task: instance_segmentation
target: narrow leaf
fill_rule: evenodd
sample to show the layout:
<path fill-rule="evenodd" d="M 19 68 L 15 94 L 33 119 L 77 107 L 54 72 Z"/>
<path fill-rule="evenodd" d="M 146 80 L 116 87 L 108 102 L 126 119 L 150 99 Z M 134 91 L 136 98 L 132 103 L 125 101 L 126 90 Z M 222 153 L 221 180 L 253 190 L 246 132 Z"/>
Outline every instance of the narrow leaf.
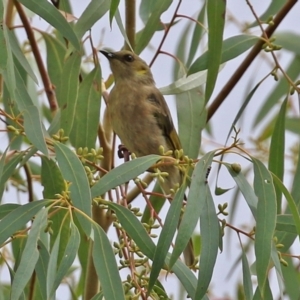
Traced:
<path fill-rule="evenodd" d="M 44 188 L 43 193 L 44 198 L 52 199 L 54 198 L 56 194 L 62 194 L 65 188 L 64 181 L 61 172 L 58 167 L 56 163 L 51 159 L 45 158 L 47 157 L 42 156 L 41 159 L 42 163 L 41 170 L 41 183 Z"/>
<path fill-rule="evenodd" d="M 185 248 L 188 242 L 191 237 L 199 219 L 201 214 L 201 212 L 206 204 L 206 186 L 207 188 L 206 176 L 208 168 L 211 166 L 212 160 L 214 156 L 215 151 L 212 151 L 203 156 L 196 165 L 191 179 L 191 183 L 190 190 L 187 201 L 185 212 L 182 218 L 181 222 L 175 242 L 175 246 L 172 255 L 170 259 L 170 263 L 169 267 L 171 268 Z"/>
<path fill-rule="evenodd" d="M 6 150 L 2 155 L 0 162 L 1 167 L 0 172 L 0 199 L 2 199 L 2 196 L 5 189 L 5 187 L 9 178 L 11 177 L 16 170 L 16 168 L 17 164 L 21 161 L 24 154 L 22 152 L 14 156 L 9 160 L 5 163 L 6 157 Z"/>
<path fill-rule="evenodd" d="M 187 91 L 190 91 L 196 88 L 198 88 L 206 82 L 207 75 L 207 71 L 203 71 L 187 76 L 185 76 L 181 78 L 167 86 L 163 87 L 159 89 L 163 95 L 168 95 L 179 94 L 183 93 Z"/>
<path fill-rule="evenodd" d="M 117 266 L 115 257 L 114 253 L 107 236 L 103 230 L 98 224 L 93 225 L 94 233 L 94 243 L 92 252 L 94 264 L 98 278 L 99 278 L 105 299 L 116 300 L 120 300 L 125 299 L 125 297 L 123 289 L 119 271 Z"/>
<path fill-rule="evenodd" d="M 77 208 L 87 215 L 89 217 L 91 217 L 91 194 L 89 184 L 86 173 L 82 164 L 76 155 L 66 146 L 60 143 L 55 143 L 55 149 L 57 160 L 64 178 L 71 183 L 70 188 L 72 202 L 76 208 Z M 90 236 L 91 226 L 88 220 L 80 214 L 77 214 L 77 216 L 81 225 L 84 229 L 87 236 Z"/>
<path fill-rule="evenodd" d="M 48 250 L 44 244 L 41 240 L 38 240 L 38 247 L 39 257 L 35 267 L 36 274 L 38 279 L 40 290 L 43 299 L 47 299 L 47 272 L 49 260 L 50 255 L 49 254 Z"/>
<path fill-rule="evenodd" d="M 175 233 L 177 228 L 180 216 L 184 194 L 186 188 L 185 185 L 182 185 L 175 195 L 167 214 L 164 225 L 160 234 L 156 249 L 154 255 L 152 268 L 148 285 L 148 289 L 147 293 L 149 295 L 157 279 L 162 268 Z"/>
<path fill-rule="evenodd" d="M 26 286 L 33 273 L 34 269 L 39 257 L 39 254 L 37 248 L 37 244 L 40 232 L 44 230 L 46 226 L 47 216 L 47 210 L 40 210 L 36 216 L 29 234 L 27 240 L 24 250 L 22 254 L 21 260 L 15 275 L 11 290 L 11 300 L 18 300 Z"/>
<path fill-rule="evenodd" d="M 67 246 L 64 253 L 63 258 L 60 263 L 58 267 L 53 285 L 51 289 L 50 295 L 53 295 L 55 291 L 61 283 L 62 279 L 63 279 L 67 272 L 74 262 L 76 256 L 80 241 L 80 237 L 79 232 L 76 226 L 71 221 L 70 228 L 70 235 L 69 237 Z"/>
<path fill-rule="evenodd" d="M 80 146 L 81 148 L 87 147 L 88 149 L 95 148 L 95 144 L 97 136 L 97 132 L 99 121 L 100 116 L 101 82 L 101 74 L 99 66 L 96 66 L 84 79 L 79 87 L 78 98 L 76 102 L 75 110 L 74 121 L 70 135 L 70 139 L 73 145 L 77 150 Z"/>
<path fill-rule="evenodd" d="M 140 54 L 144 48 L 148 45 L 155 32 L 158 28 L 158 26 L 160 22 L 160 17 L 163 12 L 167 10 L 172 3 L 174 1 L 170 0 L 167 0 L 163 1 L 156 1 L 151 14 L 144 28 L 139 34 L 136 41 L 136 45 L 135 52 L 138 54 Z"/>
<path fill-rule="evenodd" d="M 64 66 L 61 79 L 61 83 L 57 88 L 57 98 L 59 105 L 61 109 L 61 127 L 64 131 L 64 135 L 69 135 L 73 125 L 75 113 L 75 109 L 78 98 L 79 77 L 81 58 L 79 52 L 74 52 L 67 60 Z"/>
<path fill-rule="evenodd" d="M 201 133 L 202 129 L 206 126 L 207 114 L 205 106 L 204 97 L 200 96 L 197 89 L 195 89 L 188 92 L 181 94 L 176 97 L 176 104 L 178 120 L 178 128 L 180 140 L 185 154 L 190 158 L 196 159 L 199 154 L 199 150 L 201 143 Z"/>
<path fill-rule="evenodd" d="M 13 31 L 9 30 L 7 30 L 7 34 L 9 39 L 9 44 L 10 42 L 11 49 L 14 55 L 26 72 L 33 80 L 37 85 L 38 83 L 38 82 L 37 78 L 34 73 L 29 63 L 21 49 L 18 42 L 16 37 Z"/>
<path fill-rule="evenodd" d="M 242 250 L 242 263 L 243 281 L 243 287 L 245 295 L 245 300 L 252 300 L 253 296 L 253 290 L 252 286 L 251 275 L 249 266 L 246 254 L 244 251 L 243 247 Z"/>
<path fill-rule="evenodd" d="M 75 31 L 77 35 L 77 36 L 80 40 L 86 32 L 91 29 L 94 24 L 103 17 L 103 16 L 109 9 L 110 5 L 110 1 L 108 0 L 91 0 L 88 5 L 84 11 L 75 25 Z"/>
<path fill-rule="evenodd" d="M 26 107 L 26 110 L 23 111 L 24 117 L 24 126 L 25 132 L 30 142 L 38 149 L 47 156 L 48 156 L 48 149 L 45 140 L 45 135 L 46 131 L 42 122 L 41 121 L 40 115 L 38 110 L 36 106 L 31 105 Z"/>
<path fill-rule="evenodd" d="M 296 228 L 297 233 L 300 240 L 300 217 L 299 210 L 296 203 L 292 196 L 279 178 L 274 174 L 272 174 L 272 177 L 274 181 L 274 183 L 284 195 L 288 203 L 288 205 L 289 209 L 292 214 L 294 225 Z"/>
<path fill-rule="evenodd" d="M 0 222 L 0 246 L 4 242 L 17 231 L 24 227 L 28 221 L 30 221 L 36 214 L 43 207 L 51 203 L 53 200 L 41 200 L 37 201 L 31 202 L 24 205 L 20 206 L 5 216 Z"/>
<path fill-rule="evenodd" d="M 285 149 L 285 121 L 287 102 L 287 97 L 282 105 L 277 119 L 275 125 L 271 140 L 269 156 L 269 163 L 268 167 L 270 171 L 276 175 L 282 182 L 283 178 L 284 171 Z M 275 185 L 276 196 L 277 202 L 277 214 L 281 214 L 281 202 L 282 194 L 279 188 Z"/>
<path fill-rule="evenodd" d="M 56 88 L 60 85 L 63 67 L 64 65 L 64 57 L 66 53 L 66 46 L 59 41 L 58 39 L 47 33 L 43 32 L 42 34 L 46 45 L 47 53 L 47 70 L 52 83 Z"/>
<path fill-rule="evenodd" d="M 203 205 L 203 209 L 200 215 L 201 247 L 201 252 L 199 266 L 199 270 L 197 287 L 196 292 L 195 299 L 202 299 L 203 296 L 205 296 L 211 280 L 217 256 L 218 251 L 220 230 L 219 229 L 219 222 L 217 217 L 213 200 L 208 186 L 206 186 L 206 193 L 205 202 Z"/>
<path fill-rule="evenodd" d="M 252 157 L 254 168 L 254 189 L 258 198 L 257 213 L 257 217 L 255 241 L 256 269 L 259 289 L 262 297 L 264 296 L 268 274 L 269 265 L 271 254 L 271 249 L 276 222 L 277 205 L 276 200 L 276 195 L 272 177 L 270 173 L 266 168 L 262 162 Z"/>
<path fill-rule="evenodd" d="M 70 25 L 59 11 L 51 4 L 45 0 L 20 0 L 21 3 L 46 21 L 59 31 L 63 36 L 71 42 L 75 49 L 80 50 L 80 44 L 78 39 Z"/>
<path fill-rule="evenodd" d="M 256 219 L 257 211 L 257 206 L 258 200 L 256 195 L 255 194 L 253 189 L 248 182 L 242 172 L 237 173 L 237 172 L 232 169 L 231 164 L 225 163 L 224 164 L 232 177 L 235 181 L 244 197 L 251 211 L 254 218 Z"/>
<path fill-rule="evenodd" d="M 118 9 L 118 8 L 120 1 L 121 0 L 112 0 L 110 6 L 109 15 L 110 25 L 112 28 L 112 22 L 113 18 L 115 15 Z"/>
<path fill-rule="evenodd" d="M 156 155 L 150 155 L 142 157 L 126 162 L 116 168 L 115 168 L 102 177 L 91 189 L 92 196 L 93 198 L 102 195 L 111 189 L 128 181 L 136 177 L 148 169 L 160 159 L 160 156 Z"/>
<path fill-rule="evenodd" d="M 132 212 L 126 208 L 120 205 L 111 202 L 107 202 L 107 204 L 116 214 L 118 219 L 122 226 L 128 234 L 134 241 L 144 255 L 153 260 L 155 250 L 155 246 L 153 242 L 149 236 L 145 228 Z"/>
<path fill-rule="evenodd" d="M 260 38 L 256 36 L 246 35 L 238 35 L 229 38 L 223 41 L 221 57 L 220 64 L 222 64 L 233 59 L 237 57 L 252 47 Z M 208 51 L 206 51 L 198 58 L 194 62 L 189 68 L 188 75 L 194 74 L 194 73 L 208 69 L 209 64 L 208 63 Z"/>
<path fill-rule="evenodd" d="M 208 69 L 206 86 L 205 93 L 205 102 L 207 103 L 214 89 L 219 70 L 219 67 L 221 63 L 223 32 L 225 23 L 226 3 L 224 0 L 211 0 L 207 2 L 208 35 Z"/>

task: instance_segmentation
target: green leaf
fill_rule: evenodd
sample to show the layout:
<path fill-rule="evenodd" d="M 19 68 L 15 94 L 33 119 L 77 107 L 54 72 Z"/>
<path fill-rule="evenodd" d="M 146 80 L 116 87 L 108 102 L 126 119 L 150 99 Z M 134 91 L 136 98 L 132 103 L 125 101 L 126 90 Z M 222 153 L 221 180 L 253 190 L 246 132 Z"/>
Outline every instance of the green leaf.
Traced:
<path fill-rule="evenodd" d="M 255 194 L 253 189 L 248 182 L 242 172 L 237 173 L 232 169 L 231 164 L 225 163 L 224 164 L 232 177 L 235 181 L 244 197 L 251 211 L 254 218 L 256 219 L 257 217 L 257 206 L 258 200 L 256 195 Z"/>
<path fill-rule="evenodd" d="M 118 9 L 118 8 L 120 1 L 121 0 L 111 0 L 109 15 L 110 25 L 112 28 L 112 22 L 113 18 L 115 15 Z"/>
<path fill-rule="evenodd" d="M 268 274 L 269 265 L 271 254 L 271 249 L 276 222 L 277 204 L 276 199 L 276 195 L 272 177 L 270 173 L 266 168 L 263 163 L 253 157 L 252 158 L 254 169 L 254 190 L 258 198 L 257 213 L 257 217 L 255 241 L 256 269 L 259 289 L 262 297 L 267 296 L 264 295 Z"/>
<path fill-rule="evenodd" d="M 205 106 L 204 97 L 200 96 L 197 89 L 195 89 L 188 92 L 181 94 L 176 97 L 176 104 L 178 120 L 178 130 L 181 143 L 185 154 L 190 158 L 197 158 L 199 154 L 199 151 L 201 143 L 201 130 L 205 127 L 207 118 L 207 112 Z"/>
<path fill-rule="evenodd" d="M 281 263 L 279 259 L 278 252 L 277 248 L 273 240 L 272 244 L 271 257 L 273 263 L 274 263 L 276 274 L 280 295 L 280 299 L 282 299 L 284 298 L 283 294 L 284 290 L 284 286 L 282 270 L 281 269 Z"/>
<path fill-rule="evenodd" d="M 137 158 L 127 162 L 115 168 L 102 177 L 91 189 L 92 196 L 93 198 L 102 195 L 108 191 L 136 177 L 148 169 L 160 159 L 161 157 L 157 155 L 149 155 L 143 157 Z"/>
<path fill-rule="evenodd" d="M 207 103 L 214 89 L 218 74 L 221 61 L 222 50 L 223 36 L 223 32 L 225 23 L 226 3 L 224 0 L 211 0 L 207 2 L 207 9 L 208 31 L 208 69 L 206 86 L 205 91 L 205 102 Z"/>
<path fill-rule="evenodd" d="M 269 154 L 269 163 L 268 167 L 270 171 L 276 175 L 282 182 L 283 178 L 284 170 L 285 148 L 285 121 L 287 102 L 287 97 L 282 105 L 276 121 L 274 130 L 272 135 Z M 281 214 L 281 202 L 282 194 L 279 188 L 275 185 L 276 196 L 277 202 L 277 214 Z"/>
<path fill-rule="evenodd" d="M 8 203 L 6 204 L 4 204 L 0 205 L 0 220 L 2 219 L 8 214 L 17 208 L 21 206 L 20 204 Z"/>
<path fill-rule="evenodd" d="M 195 21 L 194 28 L 194 29 L 191 40 L 191 44 L 189 48 L 189 52 L 188 57 L 186 64 L 186 66 L 190 66 L 192 61 L 193 60 L 200 43 L 202 36 L 202 35 L 204 28 L 205 27 L 199 24 L 204 24 L 205 14 L 206 10 L 205 9 L 206 7 L 204 2 L 203 5 L 198 15 L 197 20 L 197 24 Z"/>
<path fill-rule="evenodd" d="M 14 65 L 12 50 L 9 41 L 9 34 L 8 32 L 9 30 L 5 23 L 3 23 L 0 32 L 0 44 L 1 48 L 0 63 L 0 73 L 2 74 L 8 90 L 12 99 L 15 99 L 16 97 L 15 93 L 15 89 L 17 82 L 15 74 L 15 63 Z"/>
<path fill-rule="evenodd" d="M 274 174 L 272 172 L 272 177 L 274 181 L 275 186 L 283 193 L 288 203 L 289 210 L 291 211 L 296 229 L 298 235 L 300 240 L 300 217 L 299 210 L 296 203 L 292 196 L 289 192 L 287 188 L 283 185 L 282 181 Z"/>
<path fill-rule="evenodd" d="M 47 68 L 50 79 L 54 86 L 57 87 L 59 86 L 62 78 L 61 77 L 63 69 L 64 64 L 64 60 L 66 52 L 66 48 L 64 44 L 63 44 L 56 38 L 55 38 L 51 35 L 44 32 L 42 34 L 46 45 L 47 53 Z"/>
<path fill-rule="evenodd" d="M 36 213 L 44 207 L 54 201 L 51 200 L 41 200 L 37 201 L 31 202 L 21 206 L 12 211 L 3 218 L 0 222 L 0 246 L 4 242 L 11 236 L 26 225 L 26 223 L 30 221 Z"/>
<path fill-rule="evenodd" d="M 37 278 L 39 282 L 40 291 L 43 298 L 43 299 L 47 299 L 47 272 L 49 260 L 50 255 L 49 254 L 48 250 L 44 244 L 41 240 L 38 240 L 38 247 L 39 257 L 35 267 Z"/>
<path fill-rule="evenodd" d="M 170 0 L 167 0 L 163 1 L 156 1 L 153 7 L 153 9 L 149 18 L 143 30 L 137 35 L 136 42 L 135 52 L 136 54 L 140 54 L 144 48 L 148 45 L 154 34 L 157 29 L 160 22 L 160 17 L 163 12 L 167 10 L 172 3 L 174 1 Z"/>
<path fill-rule="evenodd" d="M 26 107 L 27 108 L 23 111 L 24 119 L 24 126 L 25 132 L 30 142 L 38 149 L 47 156 L 48 156 L 48 151 L 47 146 L 45 140 L 45 135 L 46 131 L 42 122 L 41 121 L 40 115 L 38 110 L 36 106 L 31 105 Z"/>
<path fill-rule="evenodd" d="M 153 242 L 146 231 L 144 227 L 134 214 L 126 208 L 120 205 L 111 202 L 107 202 L 107 205 L 116 213 L 117 217 L 120 222 L 122 226 L 128 234 L 134 241 L 141 251 L 145 255 L 152 260 L 154 256 L 155 250 L 155 246 Z M 172 268 L 172 270 L 176 275 L 190 296 L 195 294 L 195 289 L 197 284 L 197 280 L 193 272 L 184 264 L 178 260 Z M 168 254 L 165 263 L 169 266 L 169 261 L 171 256 L 172 255 Z"/>
<path fill-rule="evenodd" d="M 22 112 L 22 111 L 27 109 L 28 106 L 32 106 L 34 105 L 32 100 L 29 94 L 28 95 L 28 90 L 18 69 L 15 69 L 16 82 L 16 86 L 15 95 L 16 96 L 15 100 L 18 106 L 19 111 Z"/>
<path fill-rule="evenodd" d="M 231 60 L 240 55 L 252 47 L 259 39 L 259 37 L 248 35 L 238 35 L 229 38 L 223 41 L 221 57 L 220 64 L 222 64 L 230 60 Z M 188 75 L 201 71 L 208 69 L 209 64 L 208 63 L 208 51 L 206 51 L 198 58 L 195 61 L 189 68 Z"/>
<path fill-rule="evenodd" d="M 20 0 L 20 2 L 30 10 L 35 13 L 46 21 L 55 28 L 67 39 L 71 42 L 75 49 L 80 50 L 80 45 L 79 40 L 71 27 L 60 12 L 51 4 L 45 0 Z"/>
<path fill-rule="evenodd" d="M 47 299 L 52 299 L 53 296 L 55 296 L 52 291 L 52 288 L 54 284 L 56 276 L 57 265 L 59 249 L 60 239 L 60 232 L 59 232 L 56 239 L 51 251 L 49 259 L 48 267 L 47 272 L 47 281 L 46 285 L 47 291 Z"/>
<path fill-rule="evenodd" d="M 75 25 L 75 31 L 77 35 L 77 36 L 80 40 L 86 32 L 91 29 L 94 24 L 103 17 L 103 16 L 109 9 L 110 5 L 110 1 L 108 0 L 92 0 L 88 5 L 84 11 Z"/>
<path fill-rule="evenodd" d="M 242 249 L 242 263 L 243 281 L 243 287 L 245 295 L 245 300 L 252 300 L 253 296 L 253 293 L 251 275 L 250 270 L 246 254 L 244 251 L 243 247 Z"/>
<path fill-rule="evenodd" d="M 64 181 L 61 173 L 56 163 L 51 159 L 45 158 L 47 157 L 42 156 L 41 159 L 42 163 L 41 168 L 41 182 L 42 186 L 44 186 L 43 194 L 44 198 L 52 199 L 55 198 L 55 194 L 60 194 L 64 191 L 65 187 Z"/>
<path fill-rule="evenodd" d="M 296 117 L 287 117 L 285 121 L 285 128 L 290 131 L 294 133 L 299 135 L 300 133 L 300 119 Z"/>
<path fill-rule="evenodd" d="M 207 194 L 207 189 L 206 177 L 207 171 L 211 164 L 215 151 L 212 151 L 203 156 L 196 165 L 191 180 L 190 193 L 189 191 L 186 207 L 181 222 L 175 242 L 175 246 L 172 255 L 170 259 L 170 263 L 169 267 L 171 268 L 185 248 L 189 241 L 190 237 L 191 237 L 199 219 L 201 214 L 201 210 L 203 210 L 205 205 Z"/>
<path fill-rule="evenodd" d="M 153 259 L 155 250 L 155 246 L 153 242 L 149 236 L 145 228 L 132 212 L 126 208 L 120 205 L 111 202 L 107 202 L 107 204 L 116 214 L 118 219 L 122 226 L 128 234 L 137 245 L 142 253 L 148 257 L 148 258 Z"/>
<path fill-rule="evenodd" d="M 18 268 L 15 274 L 11 290 L 11 300 L 18 300 L 26 286 L 33 273 L 34 269 L 39 257 L 39 254 L 37 249 L 37 245 L 40 234 L 40 232 L 44 230 L 46 226 L 47 218 L 47 209 L 43 210 L 40 210 L 36 216 L 27 239 L 26 245 L 22 254 L 21 260 Z"/>
<path fill-rule="evenodd" d="M 276 231 L 282 231 L 288 233 L 297 234 L 297 230 L 295 224 L 293 216 L 290 214 L 285 214 L 283 215 L 277 215 L 276 227 Z"/>
<path fill-rule="evenodd" d="M 208 186 L 206 184 L 206 196 L 204 200 L 203 209 L 201 210 L 200 217 L 201 244 L 201 252 L 200 257 L 199 268 L 198 281 L 195 295 L 195 299 L 202 299 L 205 295 L 209 286 L 212 276 L 217 256 L 219 244 L 219 234 L 220 236 L 219 222 L 217 217 L 213 200 Z"/>
<path fill-rule="evenodd" d="M 165 95 L 181 94 L 182 93 L 193 90 L 196 88 L 198 88 L 206 82 L 207 72 L 208 71 L 201 71 L 203 72 L 198 72 L 189 76 L 185 76 L 179 79 L 167 86 L 163 87 L 159 89 L 162 94 Z"/>
<path fill-rule="evenodd" d="M 94 264 L 98 278 L 99 278 L 105 299 L 116 300 L 120 300 L 125 299 L 125 297 L 119 272 L 114 253 L 109 240 L 106 234 L 103 230 L 98 224 L 93 224 L 94 234 L 94 241 L 92 253 L 93 257 Z"/>
<path fill-rule="evenodd" d="M 73 126 L 69 136 L 73 146 L 77 149 L 80 147 L 87 147 L 88 149 L 95 148 L 95 145 L 97 136 L 99 120 L 100 116 L 101 82 L 101 74 L 99 66 L 96 66 L 95 69 L 88 74 L 80 85 L 79 87 L 78 98 L 76 102 L 74 120 Z"/>
<path fill-rule="evenodd" d="M 282 0 L 272 0 L 269 5 L 265 12 L 260 16 L 257 18 L 261 21 L 259 22 L 266 22 L 271 16 L 275 16 L 281 9 L 285 4 Z M 248 28 L 250 28 L 258 25 L 258 22 L 255 20 L 252 24 L 248 25 Z M 276 31 L 276 35 L 277 37 L 277 33 Z"/>
<path fill-rule="evenodd" d="M 72 128 L 74 120 L 75 114 L 75 109 L 78 99 L 79 75 L 80 69 L 81 57 L 79 52 L 75 52 L 66 60 L 63 70 L 60 84 L 57 88 L 57 98 L 59 105 L 61 109 L 61 128 L 64 129 L 64 135 L 68 136 Z"/>
<path fill-rule="evenodd" d="M 7 160 L 6 156 L 7 148 L 3 154 L 2 154 L 0 162 L 0 199 L 2 199 L 2 196 L 5 189 L 5 187 L 9 178 L 15 173 L 17 164 L 21 161 L 24 155 L 22 152 L 16 155 L 15 155 L 9 160 L 5 163 L 6 159 Z"/>
<path fill-rule="evenodd" d="M 189 295 L 190 295 L 192 299 L 197 299 L 195 298 L 195 294 L 197 283 L 197 279 L 194 274 L 182 261 L 178 260 L 172 268 L 172 270 L 180 281 Z M 167 266 L 169 264 L 170 254 L 168 254 L 166 261 Z M 205 300 L 208 300 L 208 297 L 206 295 L 201 299 Z"/>
<path fill-rule="evenodd" d="M 174 237 L 175 232 L 179 222 L 182 204 L 184 198 L 184 194 L 186 187 L 185 185 L 182 185 L 175 195 L 172 201 L 165 220 L 164 225 L 160 234 L 155 251 L 153 259 L 153 263 L 149 281 L 148 285 L 148 289 L 147 293 L 149 295 L 157 279 L 162 268 L 172 241 Z"/>
<path fill-rule="evenodd" d="M 299 56 L 300 54 L 300 50 L 298 46 L 297 48 L 297 41 L 298 41 L 300 37 L 299 34 L 289 31 L 283 31 L 279 32 L 276 32 L 276 39 L 275 43 L 283 47 L 283 49 L 288 50 L 295 54 Z"/>
<path fill-rule="evenodd" d="M 122 21 L 119 10 L 117 8 L 117 11 L 115 13 L 115 19 L 120 31 L 123 36 L 124 40 L 125 40 L 127 45 L 129 46 L 133 53 L 135 51 L 133 50 L 127 35 L 126 32 L 126 31 L 122 22 Z"/>
<path fill-rule="evenodd" d="M 53 295 L 60 284 L 62 280 L 73 263 L 75 259 L 77 253 L 78 247 L 79 249 L 80 237 L 79 232 L 76 226 L 71 221 L 70 226 L 70 234 L 66 248 L 64 252 L 63 258 L 60 263 L 58 267 L 53 285 L 50 289 L 50 295 Z"/>
<path fill-rule="evenodd" d="M 13 31 L 9 30 L 7 30 L 7 34 L 9 39 L 10 46 L 15 58 L 19 61 L 20 64 L 24 69 L 28 75 L 32 78 L 35 83 L 38 84 L 38 80 L 33 71 L 24 54 L 20 48 L 16 37 Z"/>
<path fill-rule="evenodd" d="M 282 269 L 283 275 L 283 279 L 285 283 L 285 288 L 286 296 L 290 299 L 300 299 L 300 293 L 299 286 L 300 282 L 299 277 L 299 272 L 297 266 L 296 268 L 292 259 L 288 257 L 283 258 L 287 261 L 288 265 L 283 268 Z"/>
<path fill-rule="evenodd" d="M 86 173 L 82 164 L 76 155 L 66 146 L 60 143 L 55 143 L 54 145 L 57 159 L 61 172 L 65 179 L 71 183 L 70 188 L 72 202 L 76 208 L 80 210 L 89 217 L 91 217 L 91 203 L 92 205 L 91 194 L 88 179 Z M 78 213 L 77 212 L 77 216 L 81 225 L 85 231 L 86 235 L 89 236 L 91 229 L 91 225 L 87 218 Z"/>

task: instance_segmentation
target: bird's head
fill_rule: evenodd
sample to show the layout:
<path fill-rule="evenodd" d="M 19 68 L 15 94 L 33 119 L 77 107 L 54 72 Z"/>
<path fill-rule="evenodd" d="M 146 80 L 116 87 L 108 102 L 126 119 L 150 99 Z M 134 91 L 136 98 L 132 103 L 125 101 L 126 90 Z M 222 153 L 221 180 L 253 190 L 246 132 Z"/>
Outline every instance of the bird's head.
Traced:
<path fill-rule="evenodd" d="M 108 60 L 113 74 L 116 82 L 120 79 L 125 79 L 152 84 L 154 83 L 153 77 L 150 69 L 148 65 L 138 56 L 132 52 L 124 50 L 117 52 L 108 52 L 103 50 L 99 50 Z"/>

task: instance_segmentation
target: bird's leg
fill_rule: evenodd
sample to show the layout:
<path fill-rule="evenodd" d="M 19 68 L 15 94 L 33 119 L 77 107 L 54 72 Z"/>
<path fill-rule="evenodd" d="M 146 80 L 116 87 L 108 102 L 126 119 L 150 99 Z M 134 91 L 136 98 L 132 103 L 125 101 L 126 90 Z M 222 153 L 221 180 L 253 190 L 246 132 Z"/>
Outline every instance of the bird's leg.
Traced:
<path fill-rule="evenodd" d="M 118 157 L 120 158 L 124 158 L 125 163 L 126 162 L 129 161 L 129 157 L 131 153 L 130 152 L 123 144 L 120 144 L 118 147 Z"/>

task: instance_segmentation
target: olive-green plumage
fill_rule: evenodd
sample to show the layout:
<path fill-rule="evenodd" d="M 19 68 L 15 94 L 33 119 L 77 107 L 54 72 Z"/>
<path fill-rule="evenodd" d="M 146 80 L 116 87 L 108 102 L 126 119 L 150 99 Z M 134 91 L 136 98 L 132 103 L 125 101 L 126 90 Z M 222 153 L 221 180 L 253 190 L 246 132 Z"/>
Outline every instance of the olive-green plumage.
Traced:
<path fill-rule="evenodd" d="M 181 150 L 181 144 L 173 123 L 170 112 L 163 96 L 156 87 L 152 74 L 148 66 L 141 58 L 129 51 L 123 50 L 116 53 L 101 51 L 108 59 L 115 79 L 115 85 L 109 94 L 108 113 L 113 129 L 127 149 L 138 157 L 153 154 L 159 154 L 159 147 L 163 146 L 165 151 L 172 150 Z M 182 184 L 182 175 L 178 168 L 173 166 L 164 166 L 159 169 L 170 174 L 161 185 L 165 193 L 169 195 L 170 189 Z"/>
<path fill-rule="evenodd" d="M 102 50 L 100 51 L 108 60 L 115 80 L 115 84 L 109 95 L 107 111 L 113 130 L 119 137 L 121 141 L 128 150 L 138 156 L 143 156 L 151 154 L 160 154 L 159 147 L 163 146 L 165 151 L 182 149 L 180 141 L 172 120 L 170 112 L 163 96 L 156 87 L 152 74 L 149 67 L 140 57 L 129 51 L 124 50 L 117 52 L 107 52 Z M 180 170 L 171 164 L 160 167 L 160 171 L 166 172 L 170 175 L 160 184 L 166 194 L 170 194 L 170 190 L 175 187 L 182 184 L 183 176 Z M 191 242 L 184 252 L 186 264 L 191 265 L 194 261 L 194 259 Z"/>

